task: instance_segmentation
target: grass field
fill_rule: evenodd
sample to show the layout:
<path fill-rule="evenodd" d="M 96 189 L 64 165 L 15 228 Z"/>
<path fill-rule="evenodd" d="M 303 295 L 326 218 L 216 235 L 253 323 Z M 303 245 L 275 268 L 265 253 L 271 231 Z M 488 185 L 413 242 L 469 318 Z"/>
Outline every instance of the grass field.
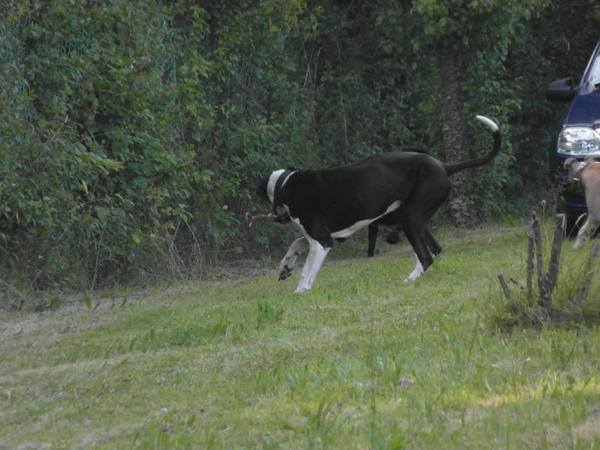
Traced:
<path fill-rule="evenodd" d="M 449 230 L 436 233 L 445 249 L 430 271 L 413 283 L 400 281 L 414 268 L 414 257 L 405 244 L 385 248 L 382 255 L 367 260 L 364 235 L 349 246 L 333 250 L 310 293 L 293 294 L 298 275 L 277 283 L 273 264 L 267 274 L 173 286 L 93 300 L 90 308 L 82 302 L 66 303 L 57 310 L 40 313 L 5 313 L 0 319 L 0 449 L 73 448 L 232 448 L 439 449 L 600 448 L 600 329 L 588 327 L 498 330 L 494 320 L 506 308 L 497 279 L 498 273 L 523 281 L 526 249 L 525 227 L 492 227 L 464 234 Z M 578 257 L 565 243 L 565 268 Z"/>

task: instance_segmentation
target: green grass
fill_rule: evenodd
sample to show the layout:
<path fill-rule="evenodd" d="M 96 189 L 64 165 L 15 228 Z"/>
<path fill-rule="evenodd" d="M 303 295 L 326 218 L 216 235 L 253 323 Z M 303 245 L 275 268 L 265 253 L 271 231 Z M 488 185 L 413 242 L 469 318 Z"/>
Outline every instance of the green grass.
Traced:
<path fill-rule="evenodd" d="M 278 283 L 274 270 L 266 276 L 173 286 L 138 297 L 95 300 L 90 310 L 83 303 L 65 304 L 58 310 L 41 313 L 12 313 L 0 319 L 0 448 L 369 448 L 382 449 L 405 448 L 600 448 L 600 329 L 593 327 L 496 330 L 494 319 L 506 308 L 496 277 L 500 273 L 523 281 L 526 249 L 525 227 L 491 228 L 467 233 L 448 230 L 437 234 L 446 249 L 429 272 L 415 282 L 401 282 L 414 266 L 414 258 L 404 242 L 373 259 L 364 258 L 364 241 L 332 251 L 344 256 L 327 260 L 311 292 L 293 295 L 298 275 Z M 565 244 L 566 265 L 580 257 Z"/>

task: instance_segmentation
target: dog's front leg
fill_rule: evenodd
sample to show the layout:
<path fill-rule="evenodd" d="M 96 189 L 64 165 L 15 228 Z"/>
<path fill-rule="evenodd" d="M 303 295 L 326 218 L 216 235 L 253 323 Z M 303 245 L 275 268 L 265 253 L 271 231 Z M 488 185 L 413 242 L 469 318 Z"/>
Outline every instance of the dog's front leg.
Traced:
<path fill-rule="evenodd" d="M 289 277 L 291 273 L 295 266 L 298 256 L 306 252 L 309 248 L 309 244 L 305 237 L 300 237 L 293 242 L 290 246 L 286 254 L 280 263 L 279 268 L 279 280 L 283 280 Z"/>
<path fill-rule="evenodd" d="M 311 238 L 307 237 L 307 239 L 309 246 L 309 252 L 305 264 L 301 273 L 299 282 L 295 292 L 300 293 L 311 289 L 312 285 L 321 266 L 330 249 L 324 247 L 317 241 Z"/>
<path fill-rule="evenodd" d="M 592 225 L 592 219 L 588 216 L 586 221 L 579 231 L 575 242 L 572 249 L 580 249 L 588 238 L 591 231 Z"/>

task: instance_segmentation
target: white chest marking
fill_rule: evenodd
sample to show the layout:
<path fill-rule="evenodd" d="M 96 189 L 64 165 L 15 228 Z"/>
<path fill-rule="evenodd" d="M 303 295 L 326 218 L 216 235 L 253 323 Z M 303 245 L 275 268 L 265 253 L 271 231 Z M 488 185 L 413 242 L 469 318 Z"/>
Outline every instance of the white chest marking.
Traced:
<path fill-rule="evenodd" d="M 365 219 L 357 222 L 349 227 L 331 234 L 332 238 L 346 238 L 350 236 L 357 231 L 367 226 L 371 223 L 382 217 L 387 214 L 399 208 L 401 203 L 400 201 L 395 201 L 388 207 L 384 213 L 374 218 L 369 219 Z"/>

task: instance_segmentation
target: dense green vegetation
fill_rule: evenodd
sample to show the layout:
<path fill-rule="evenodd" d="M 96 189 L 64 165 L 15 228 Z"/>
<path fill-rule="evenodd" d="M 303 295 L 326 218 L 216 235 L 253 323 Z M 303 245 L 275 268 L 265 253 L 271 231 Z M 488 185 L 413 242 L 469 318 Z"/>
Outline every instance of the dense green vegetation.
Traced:
<path fill-rule="evenodd" d="M 281 244 L 281 229 L 267 224 L 251 235 L 243 226 L 243 212 L 258 207 L 252 191 L 259 176 L 281 165 L 318 166 L 351 161 L 373 153 L 409 146 L 419 146 L 442 158 L 462 157 L 442 130 L 442 118 L 464 130 L 462 154 L 486 152 L 490 137 L 472 127 L 472 114 L 483 113 L 500 122 L 506 143 L 493 168 L 479 170 L 468 180 L 477 220 L 504 215 L 519 216 L 535 199 L 550 198 L 547 156 L 563 108 L 545 103 L 543 92 L 549 80 L 579 75 L 597 38 L 600 10 L 597 1 L 401 0 L 336 1 L 332 0 L 246 0 L 36 1 L 7 0 L 0 10 L 0 281 L 17 288 L 95 288 L 105 284 L 140 282 L 158 277 L 183 278 L 198 275 L 214 260 L 248 253 L 252 248 L 265 255 Z"/>
<path fill-rule="evenodd" d="M 172 449 L 255 448 L 272 449 L 466 449 L 597 449 L 600 444 L 599 412 L 600 392 L 600 330 L 596 327 L 498 330 L 498 320 L 509 316 L 508 304 L 501 293 L 496 279 L 497 273 L 522 282 L 526 263 L 526 226 L 456 232 L 451 226 L 438 234 L 447 249 L 424 276 L 409 284 L 401 281 L 415 266 L 409 246 L 381 247 L 385 254 L 367 260 L 358 239 L 342 247 L 343 260 L 327 260 L 312 291 L 299 295 L 292 294 L 298 275 L 278 283 L 274 268 L 265 275 L 242 278 L 200 283 L 178 283 L 168 289 L 144 292 L 114 292 L 82 302 L 64 297 L 61 308 L 39 314 L 13 312 L 0 320 L 0 448 Z M 583 255 L 565 246 L 560 283 L 579 272 Z M 600 280 L 596 276 L 592 306 L 598 315 Z M 553 234 L 549 226 L 544 241 Z"/>

